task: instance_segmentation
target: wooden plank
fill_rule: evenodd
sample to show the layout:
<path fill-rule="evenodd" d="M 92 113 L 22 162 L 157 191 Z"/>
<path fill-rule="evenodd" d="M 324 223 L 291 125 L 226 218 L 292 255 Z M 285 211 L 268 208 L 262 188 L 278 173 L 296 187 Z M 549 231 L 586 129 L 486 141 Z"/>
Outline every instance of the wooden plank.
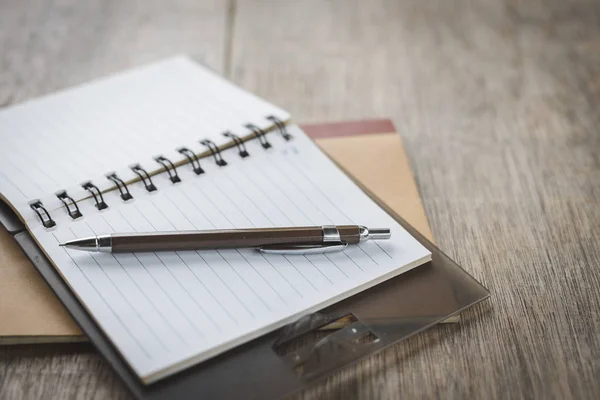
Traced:
<path fill-rule="evenodd" d="M 88 0 L 84 1 L 68 0 L 45 1 L 41 0 L 0 0 L 0 106 L 4 106 L 58 90 L 125 69 L 177 54 L 186 54 L 220 72 L 224 72 L 228 24 L 228 4 L 219 0 L 174 0 L 166 2 L 154 0 Z M 90 345 L 51 345 L 0 347 L 0 399 L 63 399 L 68 398 L 105 399 L 122 399 L 131 398 L 116 376 Z"/>
<path fill-rule="evenodd" d="M 9 0 L 0 0 L 0 107 L 78 84 L 132 67 L 180 54 L 187 54 L 219 72 L 224 72 L 225 49 L 227 28 L 227 4 L 219 0 L 174 0 L 167 3 L 156 0 L 95 0 L 91 1 L 61 0 L 52 1 L 36 0 L 15 1 Z"/>
<path fill-rule="evenodd" d="M 59 1 L 53 2 L 0 0 L 0 105 L 15 102 L 175 53 L 186 52 L 221 71 L 230 70 L 235 82 L 290 110 L 298 122 L 391 117 L 403 136 L 437 243 L 492 290 L 492 301 L 465 313 L 461 324 L 438 327 L 341 372 L 303 392 L 299 397 L 382 398 L 442 397 L 459 398 L 600 398 L 600 351 L 596 333 L 600 331 L 600 278 L 595 271 L 600 263 L 600 157 L 598 100 L 600 96 L 600 5 L 598 1 L 436 0 L 420 1 L 298 0 L 292 1 L 240 0 L 237 8 L 218 1 Z M 78 352 L 57 345 L 0 349 L 0 398 L 128 398 L 109 368 L 84 345 Z M 227 16 L 235 18 L 231 41 L 225 36 Z M 225 42 L 232 52 L 224 55 Z"/>
<path fill-rule="evenodd" d="M 232 80 L 289 110 L 298 122 L 383 117 L 392 117 L 407 146 L 437 243 L 493 291 L 491 302 L 464 313 L 460 326 L 440 326 L 341 372 L 301 394 L 302 398 L 383 398 L 600 398 L 600 346 L 597 338 L 600 327 L 600 279 L 596 270 L 600 262 L 600 165 L 599 102 L 600 92 L 600 3 L 596 1 L 456 1 L 317 0 L 295 1 L 239 0 L 232 58 Z"/>

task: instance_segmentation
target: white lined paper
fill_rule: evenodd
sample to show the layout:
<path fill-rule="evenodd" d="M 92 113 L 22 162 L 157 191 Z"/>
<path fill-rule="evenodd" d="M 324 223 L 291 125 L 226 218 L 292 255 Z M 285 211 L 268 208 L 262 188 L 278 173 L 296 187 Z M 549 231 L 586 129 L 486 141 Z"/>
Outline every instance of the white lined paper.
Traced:
<path fill-rule="evenodd" d="M 289 127 L 294 139 L 287 143 L 276 135 L 268 135 L 274 147 L 266 151 L 255 141 L 246 143 L 251 156 L 241 160 L 234 149 L 223 153 L 229 166 L 219 168 L 212 160 L 203 162 L 206 173 L 198 176 L 192 173 L 189 164 L 177 168 L 183 182 L 173 185 L 163 173 L 153 178 L 159 190 L 151 195 L 138 190 L 134 202 L 122 203 L 115 192 L 104 195 L 110 209 L 99 212 L 93 208 L 93 200 L 82 201 L 80 206 L 85 217 L 72 222 L 64 211 L 56 215 L 57 227 L 47 232 L 35 219 L 30 225 L 34 235 L 68 283 L 136 372 L 147 382 L 151 382 L 292 321 L 303 314 L 314 311 L 416 266 L 429 259 L 430 253 L 361 191 L 296 127 Z M 324 255 L 287 256 L 264 254 L 249 249 L 123 254 L 88 254 L 57 247 L 56 243 L 77 237 L 113 232 L 313 225 L 349 223 L 392 228 L 392 240 L 350 246 L 343 252 Z"/>

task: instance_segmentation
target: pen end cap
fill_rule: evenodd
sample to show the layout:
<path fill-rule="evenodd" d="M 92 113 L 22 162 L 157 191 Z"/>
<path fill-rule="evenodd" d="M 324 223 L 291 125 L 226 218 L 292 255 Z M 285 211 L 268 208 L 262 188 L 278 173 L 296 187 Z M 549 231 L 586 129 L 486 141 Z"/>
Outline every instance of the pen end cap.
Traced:
<path fill-rule="evenodd" d="M 367 228 L 361 225 L 360 230 L 360 241 L 369 240 L 385 240 L 391 238 L 391 230 L 388 228 Z"/>
<path fill-rule="evenodd" d="M 373 228 L 369 229 L 369 235 L 372 240 L 390 239 L 391 237 L 391 230 L 388 228 Z"/>

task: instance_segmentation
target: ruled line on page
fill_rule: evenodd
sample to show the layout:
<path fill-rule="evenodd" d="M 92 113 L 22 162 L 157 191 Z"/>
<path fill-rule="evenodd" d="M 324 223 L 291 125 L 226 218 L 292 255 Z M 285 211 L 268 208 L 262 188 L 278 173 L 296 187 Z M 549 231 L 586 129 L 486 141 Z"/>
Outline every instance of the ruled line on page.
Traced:
<path fill-rule="evenodd" d="M 196 304 L 199 308 L 211 321 L 211 322 L 215 323 L 218 329 L 223 329 L 219 325 L 214 322 L 213 317 L 210 317 L 200 305 L 197 299 L 194 299 L 191 294 L 181 283 L 181 281 L 179 281 L 180 286 L 184 289 Z M 120 214 L 125 222 L 129 225 L 134 232 L 138 231 L 121 212 L 117 210 Z M 165 269 L 169 270 L 172 276 L 173 274 L 172 270 L 171 272 L 169 268 L 167 265 L 166 265 L 161 261 L 162 264 Z M 161 284 L 155 278 L 154 280 L 159 287 L 164 291 Z M 138 257 L 134 253 L 133 255 L 142 266 L 143 264 Z M 139 214 L 147 221 L 151 224 L 148 220 L 144 215 L 145 214 L 141 213 Z M 152 253 L 159 259 L 160 259 L 157 254 L 158 253 Z M 149 271 L 145 270 L 148 272 L 148 275 L 152 276 Z"/>
<path fill-rule="evenodd" d="M 130 338 L 143 352 L 149 359 L 153 359 L 151 352 L 149 352 L 143 344 L 135 340 L 135 337 L 121 318 L 118 311 L 114 310 L 110 305 L 110 304 L 103 295 L 101 290 L 98 290 L 94 283 L 83 271 L 77 262 L 67 253 L 66 255 L 72 260 L 72 264 L 76 266 L 83 277 L 85 277 L 89 284 L 95 291 L 98 296 L 102 299 L 104 303 L 107 307 L 111 311 L 113 315 L 120 323 L 123 328 L 128 334 Z M 57 238 L 53 233 L 53 236 L 57 244 L 61 242 Z"/>

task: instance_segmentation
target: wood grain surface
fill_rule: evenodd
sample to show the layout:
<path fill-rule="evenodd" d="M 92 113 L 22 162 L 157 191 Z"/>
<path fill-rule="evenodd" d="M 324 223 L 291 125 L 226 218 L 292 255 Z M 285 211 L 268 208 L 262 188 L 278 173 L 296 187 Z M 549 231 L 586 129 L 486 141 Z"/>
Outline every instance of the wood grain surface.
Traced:
<path fill-rule="evenodd" d="M 173 54 L 187 53 L 248 89 L 289 110 L 301 122 L 382 117 L 391 117 L 404 138 L 437 244 L 492 291 L 492 300 L 464 313 L 461 324 L 436 327 L 312 386 L 299 398 L 600 398 L 600 122 L 600 1 L 585 0 L 369 0 L 322 0 L 157 1 L 0 0 L 0 104 L 6 105 Z M 130 398 L 118 379 L 88 345 L 0 347 L 0 397 L 13 399 Z"/>

